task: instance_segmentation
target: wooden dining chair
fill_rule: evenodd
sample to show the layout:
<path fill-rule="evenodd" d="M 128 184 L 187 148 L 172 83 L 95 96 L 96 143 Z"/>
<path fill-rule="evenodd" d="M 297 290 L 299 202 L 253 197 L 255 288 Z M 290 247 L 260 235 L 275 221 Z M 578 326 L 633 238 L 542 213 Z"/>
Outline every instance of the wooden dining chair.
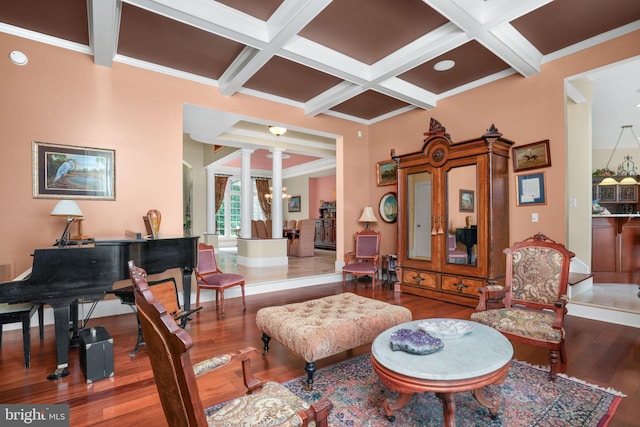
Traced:
<path fill-rule="evenodd" d="M 128 265 L 132 282 L 135 289 L 135 300 L 158 393 L 167 424 L 171 426 L 305 426 L 328 427 L 327 418 L 333 405 L 326 397 L 311 404 L 298 397 L 280 383 L 270 381 L 264 382 L 254 377 L 250 363 L 252 358 L 258 355 L 257 349 L 249 347 L 235 352 L 214 356 L 193 365 L 190 355 L 190 350 L 194 344 L 192 337 L 186 330 L 179 327 L 162 303 L 157 300 L 146 281 L 146 272 L 130 261 Z M 219 373 L 226 378 L 229 373 L 225 367 L 231 367 L 241 361 L 243 382 L 248 394 L 233 399 L 207 416 L 199 394 L 197 377 L 202 377 L 206 374 L 213 375 Z"/>
<path fill-rule="evenodd" d="M 243 275 L 222 272 L 218 267 L 213 246 L 203 243 L 199 243 L 198 260 L 198 265 L 195 271 L 197 282 L 196 306 L 200 306 L 200 295 L 201 289 L 207 289 L 216 291 L 216 309 L 220 300 L 220 306 L 221 314 L 224 318 L 225 313 L 224 306 L 224 293 L 226 289 L 236 286 L 240 286 L 241 290 L 243 307 L 246 309 L 245 293 L 245 280 Z"/>

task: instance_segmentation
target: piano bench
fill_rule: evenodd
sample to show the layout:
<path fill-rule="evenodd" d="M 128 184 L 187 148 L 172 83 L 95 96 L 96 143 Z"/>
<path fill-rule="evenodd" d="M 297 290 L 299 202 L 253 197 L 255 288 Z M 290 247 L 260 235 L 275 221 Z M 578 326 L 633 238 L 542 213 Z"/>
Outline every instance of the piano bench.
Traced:
<path fill-rule="evenodd" d="M 39 304 L 26 303 L 20 304 L 6 304 L 0 304 L 0 347 L 2 344 L 2 328 L 4 324 L 21 322 L 23 335 L 24 363 L 25 368 L 30 368 L 30 331 L 31 327 L 30 320 L 34 313 L 38 310 L 40 340 L 42 341 L 44 337 L 44 320 L 43 305 Z"/>

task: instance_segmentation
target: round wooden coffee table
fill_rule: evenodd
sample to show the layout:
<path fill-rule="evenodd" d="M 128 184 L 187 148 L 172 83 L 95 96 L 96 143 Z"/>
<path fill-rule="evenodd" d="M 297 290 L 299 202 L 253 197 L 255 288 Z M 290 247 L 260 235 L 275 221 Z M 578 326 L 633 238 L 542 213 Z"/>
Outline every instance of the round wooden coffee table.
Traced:
<path fill-rule="evenodd" d="M 390 337 L 393 332 L 401 328 L 418 330 L 418 323 L 425 321 L 441 321 L 453 319 L 422 319 L 398 325 L 387 330 L 378 336 L 372 343 L 371 358 L 373 369 L 385 385 L 402 394 L 394 401 L 386 399 L 382 405 L 389 421 L 395 421 L 395 411 L 405 407 L 415 393 L 434 392 L 442 402 L 444 415 L 445 426 L 455 426 L 455 407 L 454 392 L 471 391 L 478 402 L 487 408 L 492 416 L 496 415 L 499 405 L 498 399 L 488 399 L 483 390 L 484 385 L 501 384 L 505 379 L 513 353 L 513 346 L 502 334 L 494 329 L 472 321 L 473 331 L 459 338 L 444 338 L 445 347 L 434 353 L 426 355 L 416 355 L 401 351 L 391 351 Z"/>

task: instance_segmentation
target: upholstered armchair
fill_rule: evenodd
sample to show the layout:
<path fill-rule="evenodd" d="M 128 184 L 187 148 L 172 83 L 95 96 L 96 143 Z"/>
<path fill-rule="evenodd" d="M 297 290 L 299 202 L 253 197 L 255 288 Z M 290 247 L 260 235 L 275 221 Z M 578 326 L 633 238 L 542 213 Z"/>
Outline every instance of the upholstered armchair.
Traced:
<path fill-rule="evenodd" d="M 471 320 L 493 327 L 505 335 L 508 339 L 548 349 L 550 366 L 549 379 L 554 380 L 557 373 L 562 371 L 566 366 L 565 336 L 564 323 L 566 313 L 567 293 L 570 261 L 574 254 L 562 245 L 539 233 L 521 242 L 517 242 L 503 251 L 507 254 L 505 284 L 504 288 L 496 285 L 480 289 L 480 301 L 476 312 L 471 315 Z M 487 309 L 488 304 L 503 297 L 503 308 Z"/>
<path fill-rule="evenodd" d="M 298 230 L 299 228 L 298 236 L 290 241 L 289 255 L 293 256 L 302 257 L 314 256 L 315 254 L 314 248 L 315 236 L 315 219 L 305 219 L 298 221 Z"/>
<path fill-rule="evenodd" d="M 343 282 L 344 287 L 346 283 L 346 274 L 352 274 L 356 279 L 361 276 L 371 276 L 373 286 L 375 286 L 377 273 L 379 269 L 379 253 L 381 233 L 370 230 L 365 230 L 355 233 L 355 251 L 345 254 L 345 265 L 342 270 Z"/>
<path fill-rule="evenodd" d="M 258 425 L 281 426 L 307 426 L 328 427 L 327 418 L 332 408 L 331 402 L 324 398 L 311 405 L 298 397 L 279 383 L 271 381 L 263 382 L 253 376 L 250 363 L 252 358 L 259 353 L 255 348 L 248 348 L 235 352 L 216 356 L 195 364 L 192 363 L 189 351 L 194 345 L 192 338 L 186 330 L 179 328 L 175 321 L 160 302 L 156 300 L 146 281 L 146 273 L 129 260 L 129 271 L 135 290 L 135 300 L 159 396 L 168 425 L 173 426 L 241 426 Z M 214 375 L 225 367 L 241 361 L 243 382 L 249 394 L 236 398 L 209 415 L 205 415 L 204 405 L 199 395 L 197 378 L 207 374 Z"/>

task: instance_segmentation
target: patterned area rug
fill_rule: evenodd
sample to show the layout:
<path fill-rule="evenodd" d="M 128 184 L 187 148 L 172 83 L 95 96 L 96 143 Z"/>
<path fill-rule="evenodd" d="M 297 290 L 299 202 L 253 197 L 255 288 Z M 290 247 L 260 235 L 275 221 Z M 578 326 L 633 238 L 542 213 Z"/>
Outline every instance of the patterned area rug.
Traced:
<path fill-rule="evenodd" d="M 621 394 L 613 390 L 608 390 L 560 375 L 555 382 L 549 382 L 547 371 L 519 362 L 513 361 L 504 384 L 497 386 L 490 386 L 485 389 L 487 396 L 497 396 L 500 402 L 500 408 L 496 419 L 492 419 L 487 409 L 481 406 L 468 391 L 455 394 L 457 426 L 607 426 L 621 400 Z M 443 426 L 442 405 L 434 393 L 414 395 L 408 406 L 396 412 L 396 421 L 390 424 L 382 409 L 382 401 L 388 397 L 396 398 L 397 394 L 391 391 L 379 381 L 371 366 L 369 353 L 317 371 L 314 376 L 314 389 L 310 392 L 304 391 L 303 382 L 305 376 L 290 381 L 284 384 L 297 395 L 310 402 L 326 396 L 334 403 L 329 423 L 334 427 L 351 426 L 355 427 L 364 426 L 402 427 L 415 426 Z"/>

